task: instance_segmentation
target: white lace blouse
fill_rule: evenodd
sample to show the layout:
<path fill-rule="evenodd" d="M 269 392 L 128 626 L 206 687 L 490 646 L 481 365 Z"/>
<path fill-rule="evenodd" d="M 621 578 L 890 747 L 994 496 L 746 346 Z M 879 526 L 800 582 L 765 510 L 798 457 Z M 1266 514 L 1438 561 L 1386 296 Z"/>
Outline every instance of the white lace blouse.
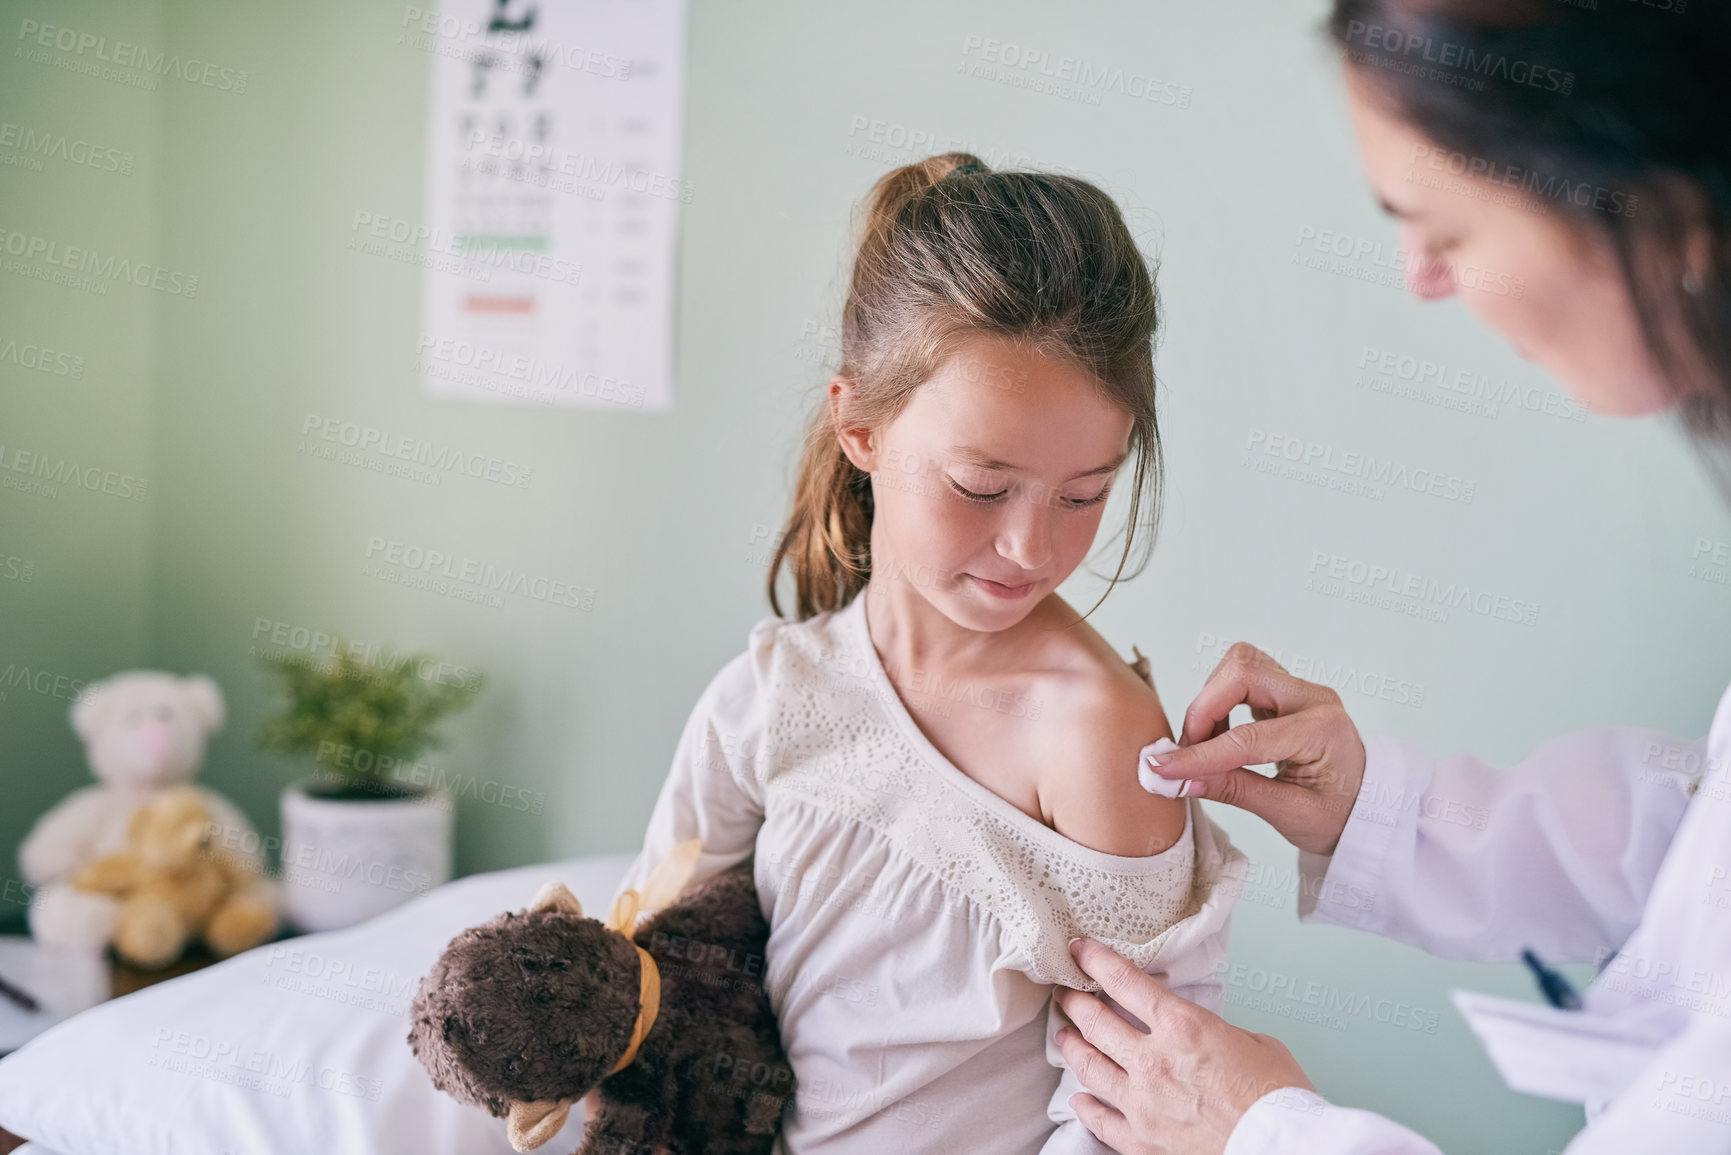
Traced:
<path fill-rule="evenodd" d="M 1219 1012 L 1228 915 L 1241 889 L 1246 860 L 1192 798 L 1183 837 L 1162 853 L 1137 859 L 1100 853 L 1072 842 L 962 773 L 924 737 L 893 689 L 870 641 L 862 596 L 843 609 L 797 623 L 769 617 L 752 628 L 747 651 L 717 674 L 691 714 L 649 825 L 644 846 L 621 886 L 638 888 L 674 843 L 699 836 L 705 848 L 696 877 L 708 877 L 755 853 L 755 881 L 771 931 L 765 960 L 741 960 L 741 970 L 764 976 L 799 1085 L 778 1151 L 792 1155 L 888 1155 L 1105 1151 L 1069 1111 L 1067 1098 L 1079 1088 L 1050 1039 L 1059 1023 L 1050 1001 L 1051 984 L 1098 989 L 1068 956 L 1068 941 L 1083 934 L 1102 940 L 1181 993 Z"/>

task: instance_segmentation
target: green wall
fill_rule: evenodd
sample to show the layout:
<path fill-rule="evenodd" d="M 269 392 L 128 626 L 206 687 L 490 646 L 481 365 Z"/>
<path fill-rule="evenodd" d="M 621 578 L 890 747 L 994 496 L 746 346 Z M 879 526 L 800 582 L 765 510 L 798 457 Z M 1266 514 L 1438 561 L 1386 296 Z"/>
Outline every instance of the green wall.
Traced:
<path fill-rule="evenodd" d="M 125 283 L 63 285 L 37 279 L 56 267 L 28 252 L 52 243 L 59 258 L 73 245 L 135 266 L 159 264 L 164 152 L 170 133 L 160 93 L 68 70 L 53 61 L 78 55 L 42 49 L 21 34 L 26 20 L 96 32 L 137 45 L 162 42 L 161 6 L 150 2 L 126 5 L 8 5 L 0 31 L 0 231 L 0 476 L 0 851 L 0 923 L 21 923 L 28 893 L 18 875 L 16 850 L 34 817 L 88 778 L 67 715 L 82 683 L 106 673 L 153 663 L 151 597 L 156 529 L 172 517 L 159 487 L 157 442 L 161 292 Z M 57 476 L 76 468 L 97 490 L 43 480 L 37 467 Z"/>
<path fill-rule="evenodd" d="M 675 408 L 666 415 L 477 406 L 428 400 L 417 386 L 418 269 L 347 249 L 357 211 L 419 219 L 428 57 L 397 42 L 404 7 L 386 4 L 32 3 L 9 4 L 0 63 L 0 120 L 109 147 L 134 158 L 125 174 L 48 158 L 39 170 L 0 158 L 0 228 L 196 274 L 197 296 L 112 284 L 105 296 L 0 269 L 0 338 L 79 357 L 76 379 L 0 360 L 0 443 L 147 480 L 143 501 L 78 490 L 0 494 L 0 840 L 11 921 L 21 918 L 14 853 L 32 818 L 88 778 L 65 716 L 76 682 L 139 666 L 210 673 L 226 688 L 232 721 L 213 742 L 205 777 L 274 834 L 278 791 L 307 768 L 252 749 L 246 734 L 275 702 L 253 653 L 300 628 L 437 654 L 488 675 L 490 687 L 429 759 L 456 780 L 545 797 L 538 812 L 470 798 L 457 813 L 459 873 L 635 846 L 691 703 L 766 610 L 763 527 L 779 522 L 802 418 L 830 364 L 851 205 L 885 168 L 957 144 L 993 162 L 1075 170 L 1111 190 L 1160 264 L 1169 511 L 1150 570 L 1112 595 L 1095 619 L 1124 652 L 1139 643 L 1177 716 L 1228 641 L 1245 637 L 1341 690 L 1360 724 L 1510 761 L 1547 735 L 1603 722 L 1650 725 L 1699 736 L 1730 671 L 1707 644 L 1731 625 L 1724 571 L 1693 569 L 1698 543 L 1731 541 L 1731 526 L 1666 423 L 1573 420 L 1508 404 L 1481 416 L 1359 384 L 1366 349 L 1433 361 L 1556 406 L 1555 388 L 1452 303 L 1427 307 L 1383 283 L 1377 255 L 1335 270 L 1305 264 L 1324 232 L 1396 248 L 1357 171 L 1336 77 L 1316 33 L 1320 3 L 925 3 L 693 5 L 684 166 L 695 193 L 680 222 Z M 1506 1092 L 1446 999 L 1452 985 L 1531 996 L 1514 968 L 1449 965 L 1365 936 L 1296 925 L 1290 849 L 1248 818 L 1218 815 L 1259 866 L 1234 928 L 1234 960 L 1254 969 L 1231 991 L 1233 1020 L 1286 1038 L 1325 1094 L 1396 1115 L 1457 1151 L 1557 1151 L 1579 1122 L 1579 1111 Z M 594 588 L 590 612 L 518 600 L 493 609 L 383 583 L 361 572 L 373 536 L 442 548 Z M 529 465 L 526 489 L 449 476 L 435 487 L 301 454 L 308 418 L 355 422 Z M 1433 622 L 1307 590 L 1317 555 L 1382 564 L 1540 604 L 1530 628 L 1460 612 Z M 1245 447 L 1272 434 L 1372 454 L 1473 482 L 1470 504 L 1395 489 L 1374 500 L 1252 470 Z M 247 74 L 243 92 L 165 78 L 152 92 L 22 53 L 18 33 L 28 19 L 180 53 Z M 1117 71 L 1152 100 L 1113 90 L 1082 100 L 1000 81 L 988 41 Z M 1413 1031 L 1356 1011 L 1301 1023 L 1250 988 L 1323 982 L 1348 1007 L 1403 1000 L 1437 1029 Z"/>

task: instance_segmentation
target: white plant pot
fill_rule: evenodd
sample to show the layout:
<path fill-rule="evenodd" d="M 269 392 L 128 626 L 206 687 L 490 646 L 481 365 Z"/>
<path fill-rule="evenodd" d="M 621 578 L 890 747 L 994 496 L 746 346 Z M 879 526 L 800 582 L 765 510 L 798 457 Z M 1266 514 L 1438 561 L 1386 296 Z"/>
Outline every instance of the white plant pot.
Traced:
<path fill-rule="evenodd" d="M 397 906 L 451 879 L 453 802 L 447 790 L 424 788 L 413 798 L 332 799 L 307 791 L 318 780 L 306 780 L 286 786 L 280 800 L 283 837 L 280 879 L 284 918 L 301 931 L 316 932 L 349 927 Z"/>

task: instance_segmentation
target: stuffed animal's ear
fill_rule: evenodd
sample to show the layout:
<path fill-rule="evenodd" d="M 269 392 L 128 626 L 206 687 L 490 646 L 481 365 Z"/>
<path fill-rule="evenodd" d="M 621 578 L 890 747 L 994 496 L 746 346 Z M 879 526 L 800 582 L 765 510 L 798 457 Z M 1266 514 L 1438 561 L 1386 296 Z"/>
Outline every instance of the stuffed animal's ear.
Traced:
<path fill-rule="evenodd" d="M 206 734 L 215 732 L 223 726 L 225 719 L 225 705 L 220 689 L 212 679 L 203 675 L 191 675 L 181 679 L 188 702 L 194 713 L 203 723 Z"/>
<path fill-rule="evenodd" d="M 70 712 L 72 726 L 81 739 L 87 743 L 93 741 L 105 720 L 111 695 L 106 692 L 109 688 L 105 682 L 93 682 L 86 685 L 75 701 Z"/>
<path fill-rule="evenodd" d="M 1151 665 L 1149 657 L 1141 653 L 1139 647 L 1133 646 L 1133 652 L 1136 656 L 1134 661 L 1129 663 L 1132 669 L 1150 688 L 1154 688 L 1151 672 Z"/>
<path fill-rule="evenodd" d="M 557 1134 L 567 1119 L 573 1100 L 543 1100 L 532 1102 L 511 1101 L 508 1113 L 508 1138 L 515 1150 L 523 1152 L 540 1147 Z"/>
<path fill-rule="evenodd" d="M 550 880 L 542 884 L 528 908 L 531 912 L 549 908 L 563 910 L 578 916 L 583 914 L 580 902 L 572 892 L 562 883 L 555 880 Z"/>

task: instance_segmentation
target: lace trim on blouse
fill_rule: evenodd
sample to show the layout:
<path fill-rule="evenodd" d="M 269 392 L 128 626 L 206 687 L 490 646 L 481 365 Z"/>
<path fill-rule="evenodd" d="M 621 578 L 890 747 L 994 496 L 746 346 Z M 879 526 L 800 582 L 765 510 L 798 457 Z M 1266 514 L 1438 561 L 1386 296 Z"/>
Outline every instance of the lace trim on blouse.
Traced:
<path fill-rule="evenodd" d="M 999 920 L 1010 946 L 1026 960 L 1030 977 L 1045 983 L 1072 982 L 1078 974 L 1067 946 L 1078 935 L 1100 939 L 1146 970 L 1172 927 L 1201 908 L 1208 886 L 1196 870 L 1195 836 L 1188 806 L 1184 833 L 1169 849 L 1143 859 L 1109 855 L 1070 841 L 966 776 L 925 739 L 891 686 L 871 643 L 861 596 L 841 611 L 778 628 L 767 673 L 764 757 L 756 763 L 766 789 L 873 829 L 940 880 Z"/>

